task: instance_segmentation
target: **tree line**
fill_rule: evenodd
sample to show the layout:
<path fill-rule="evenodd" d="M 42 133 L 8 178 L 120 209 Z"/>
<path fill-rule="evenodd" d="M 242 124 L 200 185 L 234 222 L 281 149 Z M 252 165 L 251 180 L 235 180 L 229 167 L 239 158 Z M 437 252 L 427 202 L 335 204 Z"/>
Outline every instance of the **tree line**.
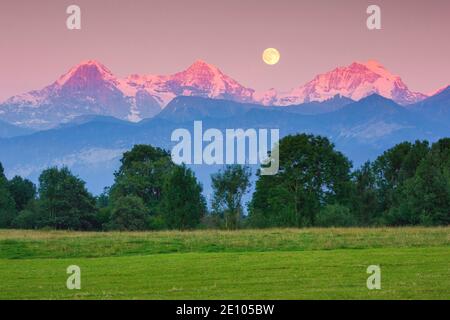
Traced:
<path fill-rule="evenodd" d="M 430 145 L 428 141 L 403 142 L 386 151 L 374 161 L 366 163 L 352 172 L 352 163 L 325 137 L 303 134 L 284 137 L 279 144 L 280 172 L 273 176 L 257 175 L 255 190 L 249 203 L 243 204 L 244 195 L 249 192 L 252 173 L 247 166 L 229 165 L 211 176 L 213 194 L 210 208 L 202 194 L 202 187 L 189 167 L 173 163 L 168 151 L 148 145 L 137 145 L 123 154 L 120 167 L 115 173 L 114 184 L 97 197 L 88 192 L 84 181 L 73 175 L 67 167 L 46 169 L 40 174 L 38 186 L 26 179 L 17 176 L 9 180 L 5 177 L 3 168 L 0 163 L 0 228 L 90 230 L 146 230 L 212 228 L 236 229 L 240 228 L 362 226 L 449 225 L 450 219 L 450 138 L 442 139 Z"/>

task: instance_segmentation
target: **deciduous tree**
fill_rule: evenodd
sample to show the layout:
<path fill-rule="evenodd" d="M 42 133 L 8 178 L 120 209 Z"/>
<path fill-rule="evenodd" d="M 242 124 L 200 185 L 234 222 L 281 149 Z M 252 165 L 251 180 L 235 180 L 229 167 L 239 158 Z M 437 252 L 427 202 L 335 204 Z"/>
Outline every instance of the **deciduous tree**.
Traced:
<path fill-rule="evenodd" d="M 175 167 L 167 178 L 163 190 L 163 197 L 162 210 L 167 226 L 174 229 L 191 229 L 196 227 L 200 222 L 200 220 L 206 212 L 206 207 L 204 198 L 202 195 L 202 188 L 195 177 L 194 173 L 184 165 Z"/>
<path fill-rule="evenodd" d="M 228 165 L 222 170 L 211 176 L 214 193 L 212 205 L 214 211 L 223 216 L 225 223 L 225 227 L 228 229 L 234 229 L 238 228 L 241 217 L 243 213 L 242 206 L 242 198 L 247 192 L 250 185 L 250 180 L 251 172 L 248 167 L 239 165 Z"/>

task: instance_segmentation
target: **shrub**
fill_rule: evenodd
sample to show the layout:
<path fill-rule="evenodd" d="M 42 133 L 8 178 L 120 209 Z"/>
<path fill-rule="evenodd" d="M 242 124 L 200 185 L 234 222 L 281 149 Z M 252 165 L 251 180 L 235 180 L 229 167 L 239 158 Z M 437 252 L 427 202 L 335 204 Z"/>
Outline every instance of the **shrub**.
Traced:
<path fill-rule="evenodd" d="M 317 217 L 317 225 L 324 227 L 347 227 L 352 226 L 356 224 L 356 220 L 347 207 L 340 205 L 327 205 L 320 211 Z"/>
<path fill-rule="evenodd" d="M 115 201 L 111 213 L 111 220 L 108 225 L 108 229 L 117 230 L 131 230 L 129 231 L 143 230 L 147 229 L 148 214 L 147 211 L 148 210 L 145 206 L 141 198 L 134 196 L 126 196 L 120 198 Z"/>

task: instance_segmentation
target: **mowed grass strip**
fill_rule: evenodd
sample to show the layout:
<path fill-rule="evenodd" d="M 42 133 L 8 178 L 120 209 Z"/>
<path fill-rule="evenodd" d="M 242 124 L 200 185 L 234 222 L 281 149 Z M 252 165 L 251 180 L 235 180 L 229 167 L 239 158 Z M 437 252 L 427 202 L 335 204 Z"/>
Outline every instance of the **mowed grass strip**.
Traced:
<path fill-rule="evenodd" d="M 341 228 L 319 229 L 278 229 L 256 230 L 220 231 L 211 230 L 182 232 L 176 231 L 152 232 L 87 232 L 0 230 L 0 259 L 24 259 L 96 257 L 124 256 L 198 252 L 198 253 L 292 251 L 383 248 L 408 248 L 446 246 L 450 246 L 450 227 L 430 228 L 413 227 L 409 228 Z"/>
<path fill-rule="evenodd" d="M 449 247 L 428 247 L 424 248 L 394 248 L 354 250 L 350 249 L 337 250 L 281 252 L 183 253 L 100 258 L 0 260 L 0 298 L 5 299 L 356 299 L 450 299 Z M 81 267 L 81 290 L 67 290 L 66 285 L 66 268 L 73 264 Z M 367 290 L 367 266 L 376 264 L 381 266 L 381 290 Z"/>

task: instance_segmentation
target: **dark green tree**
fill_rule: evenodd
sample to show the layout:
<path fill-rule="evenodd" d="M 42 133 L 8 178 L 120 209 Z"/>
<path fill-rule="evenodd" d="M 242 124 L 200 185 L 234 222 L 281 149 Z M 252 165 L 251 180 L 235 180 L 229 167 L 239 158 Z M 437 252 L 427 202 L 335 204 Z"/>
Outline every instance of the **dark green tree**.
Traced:
<path fill-rule="evenodd" d="M 212 204 L 213 209 L 216 214 L 220 214 L 223 218 L 225 223 L 225 228 L 230 229 L 235 229 L 239 227 L 240 221 L 243 214 L 242 205 L 242 198 L 247 193 L 250 186 L 250 180 L 251 172 L 248 167 L 239 165 L 227 165 L 224 170 L 220 170 L 218 173 L 211 175 L 212 182 L 212 186 L 214 193 Z"/>
<path fill-rule="evenodd" d="M 39 209 L 40 202 L 37 200 L 32 200 L 27 203 L 25 208 L 21 211 L 18 214 L 15 218 L 12 223 L 13 228 L 24 229 L 34 229 L 45 226 L 42 215 L 43 211 Z"/>
<path fill-rule="evenodd" d="M 125 196 L 116 200 L 113 208 L 111 212 L 111 219 L 108 225 L 108 229 L 115 230 L 128 230 L 130 231 L 145 230 L 147 227 L 149 217 L 148 210 L 141 198 L 136 196 L 130 195 L 129 196 Z"/>
<path fill-rule="evenodd" d="M 108 228 L 110 222 L 111 216 L 111 210 L 109 194 L 110 192 L 110 188 L 106 187 L 102 193 L 98 196 L 96 198 L 96 206 L 98 210 L 97 216 L 96 219 L 98 221 L 100 228 L 104 230 Z"/>
<path fill-rule="evenodd" d="M 450 222 L 450 139 L 441 139 L 432 146 L 431 150 L 421 162 L 416 171 L 414 177 L 410 178 L 402 185 L 397 190 L 394 204 L 386 214 L 385 219 L 386 223 L 393 225 L 414 225 L 418 224 L 427 225 L 448 225 Z"/>
<path fill-rule="evenodd" d="M 9 191 L 8 186 L 8 181 L 4 174 L 4 168 L 0 162 L 0 228 L 7 228 L 11 227 L 12 222 L 16 216 L 16 206 L 14 200 Z"/>
<path fill-rule="evenodd" d="M 279 148 L 280 170 L 278 174 L 271 176 L 260 176 L 256 185 L 256 190 L 249 208 L 251 224 L 269 226 L 288 226 L 293 227 L 312 226 L 316 224 L 316 215 L 326 204 L 337 204 L 348 205 L 351 189 L 350 170 L 351 164 L 345 156 L 334 150 L 334 146 L 324 137 L 302 134 L 293 136 L 287 136 L 280 141 Z"/>
<path fill-rule="evenodd" d="M 141 198 L 144 204 L 149 210 L 150 214 L 154 215 L 159 213 L 164 183 L 167 176 L 175 166 L 171 159 L 170 154 L 165 150 L 147 145 L 135 145 L 131 151 L 124 153 L 121 163 L 121 167 L 115 174 L 115 184 L 111 187 L 110 196 L 111 204 L 114 208 L 116 200 L 127 196 L 135 196 Z"/>
<path fill-rule="evenodd" d="M 96 198 L 96 204 L 98 208 L 104 208 L 109 206 L 110 202 L 109 196 L 110 190 L 110 189 L 111 188 L 105 187 L 103 192 L 98 196 Z"/>
<path fill-rule="evenodd" d="M 1 162 L 0 163 L 0 182 L 2 185 L 6 184 L 7 180 L 7 179 L 4 173 L 4 168 Z"/>
<path fill-rule="evenodd" d="M 358 219 L 358 223 L 365 226 L 370 225 L 375 222 L 377 218 L 379 218 L 377 195 L 377 190 L 375 184 L 375 175 L 372 166 L 370 162 L 366 162 L 362 167 L 353 173 L 353 188 L 351 205 L 353 213 Z"/>
<path fill-rule="evenodd" d="M 8 187 L 9 191 L 15 202 L 17 212 L 24 210 L 27 205 L 30 201 L 34 200 L 36 196 L 36 186 L 30 181 L 19 176 L 15 176 L 13 179 L 8 182 Z"/>
<path fill-rule="evenodd" d="M 318 215 L 316 225 L 323 227 L 347 227 L 354 226 L 357 222 L 354 215 L 353 215 L 348 207 L 336 204 L 334 205 L 328 205 L 324 207 L 320 210 Z"/>
<path fill-rule="evenodd" d="M 95 198 L 86 190 L 84 182 L 70 172 L 68 168 L 64 167 L 60 169 L 55 167 L 43 171 L 39 178 L 39 198 L 42 222 L 43 225 L 59 229 L 91 230 L 97 227 L 97 223 L 95 217 L 97 210 L 95 203 Z"/>
<path fill-rule="evenodd" d="M 395 194 L 405 181 L 413 177 L 420 163 L 427 155 L 429 151 L 429 143 L 426 141 L 417 141 L 413 144 L 406 142 L 401 143 L 386 151 L 380 156 L 376 160 L 373 164 L 373 169 L 375 176 L 375 180 L 377 191 L 378 206 L 377 210 L 382 213 L 387 211 L 396 204 Z"/>
<path fill-rule="evenodd" d="M 168 227 L 172 229 L 191 229 L 197 227 L 206 211 L 206 206 L 204 198 L 202 195 L 202 187 L 198 182 L 193 172 L 183 164 L 183 165 L 175 167 L 167 178 L 164 185 L 163 191 L 162 210 L 165 221 Z"/>

